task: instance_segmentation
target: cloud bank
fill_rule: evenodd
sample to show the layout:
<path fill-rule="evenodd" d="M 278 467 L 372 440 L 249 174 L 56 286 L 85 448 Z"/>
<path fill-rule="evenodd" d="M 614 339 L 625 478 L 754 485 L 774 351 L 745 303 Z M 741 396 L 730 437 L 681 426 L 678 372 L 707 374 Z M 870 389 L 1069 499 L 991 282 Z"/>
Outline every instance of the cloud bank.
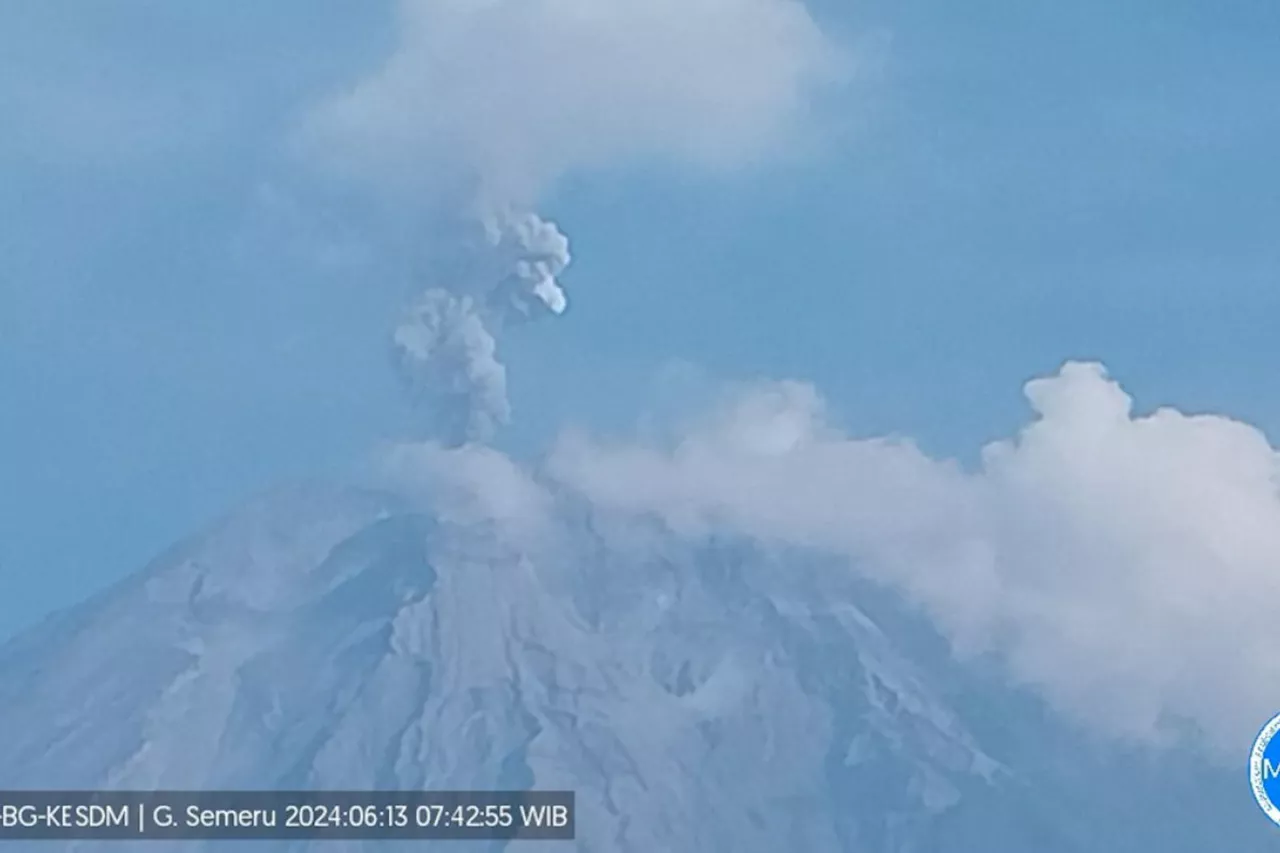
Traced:
<path fill-rule="evenodd" d="M 1135 417 L 1130 397 L 1096 364 L 1069 363 L 1056 375 L 1025 386 L 1035 418 L 1017 437 L 988 446 L 975 472 L 929 458 L 907 442 L 850 438 L 829 423 L 815 390 L 797 382 L 761 386 L 714 412 L 671 446 L 608 446 L 580 436 L 564 440 L 549 461 L 554 476 L 612 511 L 656 515 L 690 536 L 723 527 L 771 542 L 805 546 L 848 557 L 854 569 L 897 588 L 925 609 L 962 654 L 997 652 L 1017 679 L 1038 689 L 1059 708 L 1120 737 L 1158 743 L 1172 741 L 1191 723 L 1222 756 L 1234 756 L 1275 708 L 1280 672 L 1280 626 L 1271 619 L 1271 604 L 1280 594 L 1280 458 L 1260 431 L 1228 418 L 1166 410 Z"/>

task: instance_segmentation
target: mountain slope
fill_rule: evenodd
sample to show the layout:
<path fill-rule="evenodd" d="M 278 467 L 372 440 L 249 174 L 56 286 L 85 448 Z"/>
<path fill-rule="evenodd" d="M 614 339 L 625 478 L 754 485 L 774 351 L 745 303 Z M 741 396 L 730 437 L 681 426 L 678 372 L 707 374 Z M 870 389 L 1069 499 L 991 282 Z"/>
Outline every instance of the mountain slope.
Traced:
<path fill-rule="evenodd" d="M 578 845 L 540 844 L 541 850 L 648 851 L 995 851 L 1211 850 L 1229 836 L 1234 850 L 1269 849 L 1261 820 L 1231 798 L 1219 809 L 1220 777 L 1197 765 L 1197 783 L 1169 782 L 1155 760 L 1100 759 L 1059 725 L 927 648 L 924 629 L 869 590 L 864 598 L 823 566 L 801 572 L 797 555 L 771 555 L 740 542 L 681 543 L 657 530 L 636 528 L 628 541 L 590 514 L 568 507 L 555 542 L 530 543 L 490 525 L 445 522 L 387 494 L 311 487 L 269 495 L 174 549 L 129 580 L 0 648 L 0 727 L 16 736 L 0 742 L 0 786 L 14 788 L 224 789 L 569 788 L 578 792 Z M 1154 821 L 1150 810 L 1181 797 L 1186 807 Z M 372 849 L 375 845 L 328 843 L 316 849 Z"/>

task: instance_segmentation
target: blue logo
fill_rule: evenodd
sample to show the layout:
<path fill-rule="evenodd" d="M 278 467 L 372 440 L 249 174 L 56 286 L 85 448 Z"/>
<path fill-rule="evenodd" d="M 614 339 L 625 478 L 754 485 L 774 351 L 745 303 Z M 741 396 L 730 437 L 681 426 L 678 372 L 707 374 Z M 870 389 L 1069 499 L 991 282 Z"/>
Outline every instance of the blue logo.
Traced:
<path fill-rule="evenodd" d="M 1280 736 L 1280 713 L 1266 724 L 1257 736 L 1251 753 L 1250 768 L 1251 787 L 1259 806 L 1275 824 L 1280 825 Z"/>

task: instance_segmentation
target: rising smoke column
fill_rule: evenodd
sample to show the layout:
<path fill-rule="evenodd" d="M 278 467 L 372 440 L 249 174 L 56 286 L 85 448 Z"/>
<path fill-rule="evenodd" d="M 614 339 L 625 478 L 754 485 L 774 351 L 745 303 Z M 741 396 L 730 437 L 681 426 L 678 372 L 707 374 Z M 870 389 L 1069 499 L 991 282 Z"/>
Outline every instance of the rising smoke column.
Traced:
<path fill-rule="evenodd" d="M 425 420 L 429 436 L 450 445 L 487 441 L 510 418 L 505 369 L 497 356 L 497 340 L 506 326 L 563 313 L 568 303 L 557 278 L 570 262 L 568 241 L 555 225 L 534 214 L 505 211 L 482 218 L 482 236 L 455 279 L 433 283 L 421 293 L 393 333 L 393 352 L 400 377 Z"/>
<path fill-rule="evenodd" d="M 845 50 L 828 38 L 801 0 L 394 0 L 396 43 L 386 59 L 308 110 L 293 140 L 296 152 L 327 175 L 363 189 L 397 209 L 448 206 L 459 197 L 495 215 L 480 217 L 484 234 L 461 275 L 433 275 L 392 336 L 398 369 L 435 438 L 454 445 L 484 441 L 509 418 L 503 367 L 496 353 L 502 328 L 564 311 L 565 299 L 556 279 L 568 262 L 567 242 L 554 225 L 528 212 L 562 176 L 634 164 L 691 166 L 722 174 L 807 148 L 816 135 L 814 97 L 820 89 L 844 83 L 850 68 Z"/>

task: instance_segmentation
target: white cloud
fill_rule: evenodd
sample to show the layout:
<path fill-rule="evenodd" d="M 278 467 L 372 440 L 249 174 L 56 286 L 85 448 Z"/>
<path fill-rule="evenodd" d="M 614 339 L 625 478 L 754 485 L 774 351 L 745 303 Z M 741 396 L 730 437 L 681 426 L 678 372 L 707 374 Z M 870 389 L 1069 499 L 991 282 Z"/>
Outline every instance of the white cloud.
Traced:
<path fill-rule="evenodd" d="M 1030 382 L 1025 390 L 1037 417 L 1016 438 L 989 446 L 977 471 L 930 459 L 908 443 L 848 438 L 826 423 L 818 396 L 807 386 L 787 383 L 759 388 L 689 432 L 673 448 L 607 447 L 581 438 L 564 440 L 549 464 L 554 475 L 613 511 L 655 513 L 686 533 L 721 524 L 766 540 L 804 545 L 847 556 L 856 568 L 900 589 L 925 608 L 963 653 L 999 652 L 1017 678 L 1038 688 L 1059 707 L 1116 735 L 1161 743 L 1183 722 L 1193 722 L 1223 755 L 1236 755 L 1280 703 L 1280 625 L 1271 616 L 1271 602 L 1280 599 L 1280 459 L 1259 430 L 1224 417 L 1187 415 L 1168 409 L 1135 418 L 1128 395 L 1096 364 L 1067 364 L 1057 376 Z"/>
<path fill-rule="evenodd" d="M 395 444 L 380 456 L 374 475 L 381 484 L 430 507 L 442 519 L 464 523 L 493 523 L 518 538 L 537 536 L 547 525 L 553 506 L 552 497 L 505 454 L 488 447 L 474 444 L 450 449 L 431 441 Z"/>
<path fill-rule="evenodd" d="M 671 159 L 719 169 L 737 167 L 783 150 L 803 133 L 814 89 L 843 75 L 845 61 L 798 0 L 401 0 L 398 48 L 380 70 L 319 107 L 309 118 L 303 139 L 311 151 L 341 169 L 397 187 L 462 171 L 499 201 L 525 203 L 566 170 L 649 158 Z"/>

